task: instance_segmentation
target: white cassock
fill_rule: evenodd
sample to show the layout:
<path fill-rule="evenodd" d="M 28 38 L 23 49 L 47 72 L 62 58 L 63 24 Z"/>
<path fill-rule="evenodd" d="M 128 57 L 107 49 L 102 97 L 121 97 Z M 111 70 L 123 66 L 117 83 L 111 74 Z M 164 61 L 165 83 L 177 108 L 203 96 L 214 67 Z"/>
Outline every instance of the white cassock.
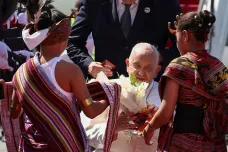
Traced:
<path fill-rule="evenodd" d="M 116 141 L 113 142 L 111 148 L 110 152 L 155 152 L 157 148 L 157 143 L 159 132 L 159 130 L 156 130 L 152 139 L 153 145 L 151 146 L 146 145 L 144 141 L 144 138 L 137 135 L 134 131 L 126 130 L 127 131 L 122 131 L 118 133 L 118 137 Z M 88 118 L 82 113 L 81 115 L 81 119 L 86 131 L 89 141 L 90 145 L 97 149 L 93 152 L 103 152 L 103 143 L 106 127 L 106 123 L 108 116 L 108 110 L 106 109 L 103 113 L 94 119 L 91 120 Z M 161 101 L 158 90 L 158 83 L 154 81 L 153 81 L 149 88 L 147 90 L 145 98 L 147 98 L 148 105 L 149 104 L 153 104 L 158 107 L 160 107 Z"/>

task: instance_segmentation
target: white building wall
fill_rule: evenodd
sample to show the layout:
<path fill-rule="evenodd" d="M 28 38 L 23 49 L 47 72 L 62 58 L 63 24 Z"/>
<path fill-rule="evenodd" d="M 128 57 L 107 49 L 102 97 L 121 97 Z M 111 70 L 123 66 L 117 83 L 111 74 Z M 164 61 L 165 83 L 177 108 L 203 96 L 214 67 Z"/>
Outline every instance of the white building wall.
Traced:
<path fill-rule="evenodd" d="M 75 5 L 76 0 L 54 0 L 53 4 L 56 8 L 62 12 L 67 15 L 70 15 L 71 13 L 71 9 L 73 9 Z"/>
<path fill-rule="evenodd" d="M 228 52 L 224 54 L 224 49 L 225 47 L 228 34 L 228 0 L 214 0 L 214 9 L 216 18 L 216 22 L 214 28 L 214 34 L 212 40 L 212 46 L 211 51 L 210 49 L 212 55 L 227 62 L 228 64 L 228 57 L 224 57 L 225 54 L 227 56 Z M 203 1 L 203 5 L 201 10 L 205 10 L 205 9 L 210 11 L 211 4 L 211 0 L 200 0 Z"/>

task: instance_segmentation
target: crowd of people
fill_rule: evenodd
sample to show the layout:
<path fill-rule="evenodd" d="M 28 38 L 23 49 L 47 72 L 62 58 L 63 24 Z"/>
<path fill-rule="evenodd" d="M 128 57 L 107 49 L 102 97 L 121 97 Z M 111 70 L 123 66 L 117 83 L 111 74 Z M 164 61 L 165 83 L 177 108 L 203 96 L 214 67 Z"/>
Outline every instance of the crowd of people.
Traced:
<path fill-rule="evenodd" d="M 25 43 L 30 50 L 37 49 L 35 56 L 19 67 L 12 80 L 13 92 L 9 110 L 10 117 L 20 122 L 21 139 L 17 147 L 19 152 L 101 152 L 156 152 L 227 152 L 225 136 L 228 132 L 228 69 L 220 60 L 210 55 L 209 51 L 205 47 L 211 29 L 216 20 L 215 15 L 208 11 L 182 13 L 178 0 L 161 1 L 143 0 L 81 0 L 81 5 L 71 15 L 67 16 L 49 4 L 46 4 L 46 0 L 21 0 L 27 10 L 28 22 L 22 32 L 22 36 Z M 120 103 L 121 86 L 116 82 L 106 82 L 96 81 L 86 82 L 86 79 L 96 78 L 102 72 L 111 79 L 118 79 L 119 75 L 129 76 L 133 74 L 137 82 L 145 82 L 149 84 L 144 97 L 150 113 L 150 119 L 143 120 L 143 125 L 137 123 L 141 118 L 136 113 L 120 111 L 121 101 Z M 92 34 L 95 50 L 94 59 L 90 55 L 86 46 L 87 38 Z M 166 45 L 168 38 L 172 40 L 173 46 L 166 50 Z M 65 50 L 68 60 L 62 57 Z M 89 120 L 89 124 L 85 125 L 84 120 Z M 72 26 L 72 18 L 76 18 Z M 85 116 L 81 117 L 82 112 Z"/>
<path fill-rule="evenodd" d="M 22 30 L 24 26 L 28 23 L 26 13 L 23 7 L 19 5 L 19 6 L 15 12 L 14 10 L 14 12 L 6 22 L 5 24 L 1 25 L 0 26 L 0 79 L 2 79 L 6 81 L 11 81 L 14 74 L 19 67 L 30 58 L 34 56 L 34 54 L 32 51 L 28 50 L 22 39 Z"/>

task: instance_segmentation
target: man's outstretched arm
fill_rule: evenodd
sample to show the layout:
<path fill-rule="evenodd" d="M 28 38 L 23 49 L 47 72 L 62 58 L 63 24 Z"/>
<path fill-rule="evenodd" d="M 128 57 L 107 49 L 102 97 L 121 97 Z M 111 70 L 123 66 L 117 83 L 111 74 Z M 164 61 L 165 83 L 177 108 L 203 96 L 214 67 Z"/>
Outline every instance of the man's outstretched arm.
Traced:
<path fill-rule="evenodd" d="M 93 60 L 89 54 L 87 49 L 86 46 L 86 42 L 88 37 L 91 32 L 91 27 L 89 26 L 88 15 L 88 11 L 87 0 L 82 0 L 80 10 L 73 25 L 71 33 L 69 37 L 68 42 L 67 51 L 68 55 L 72 61 L 80 67 L 83 72 L 84 76 L 87 77 L 88 71 L 88 67 Z"/>

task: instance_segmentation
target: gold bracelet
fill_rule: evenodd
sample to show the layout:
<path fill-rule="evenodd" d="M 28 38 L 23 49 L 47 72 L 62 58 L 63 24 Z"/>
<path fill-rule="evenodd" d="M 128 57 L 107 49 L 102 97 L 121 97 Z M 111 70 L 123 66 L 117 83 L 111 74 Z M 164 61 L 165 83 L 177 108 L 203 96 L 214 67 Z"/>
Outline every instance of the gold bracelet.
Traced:
<path fill-rule="evenodd" d="M 81 102 L 81 104 L 84 106 L 82 107 L 87 107 L 94 103 L 91 97 L 88 98 Z"/>

